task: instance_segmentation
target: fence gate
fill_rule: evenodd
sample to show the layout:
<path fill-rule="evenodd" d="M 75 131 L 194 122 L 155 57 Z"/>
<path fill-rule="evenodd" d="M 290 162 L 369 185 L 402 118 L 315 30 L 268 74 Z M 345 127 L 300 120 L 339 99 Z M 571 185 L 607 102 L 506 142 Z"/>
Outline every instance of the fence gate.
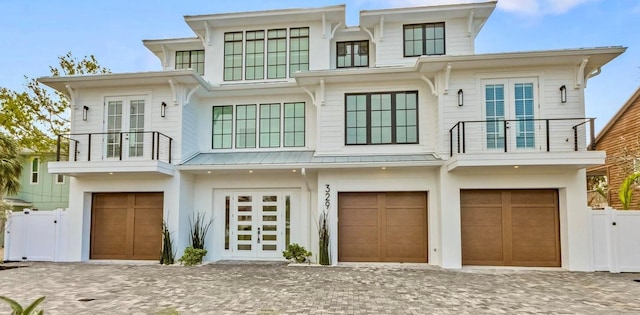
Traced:
<path fill-rule="evenodd" d="M 66 220 L 66 212 L 61 209 L 50 211 L 33 211 L 26 209 L 22 212 L 12 212 L 7 221 L 5 228 L 5 238 L 4 242 L 5 246 L 4 261 L 60 261 L 59 254 L 63 241 L 63 226 Z"/>

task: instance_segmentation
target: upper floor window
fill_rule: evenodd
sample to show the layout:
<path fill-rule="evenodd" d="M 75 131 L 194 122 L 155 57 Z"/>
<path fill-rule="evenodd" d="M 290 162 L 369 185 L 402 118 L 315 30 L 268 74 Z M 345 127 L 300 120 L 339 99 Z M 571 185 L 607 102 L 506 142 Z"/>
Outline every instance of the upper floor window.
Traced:
<path fill-rule="evenodd" d="M 37 184 L 39 181 L 39 171 L 40 159 L 38 158 L 33 158 L 31 162 L 30 182 L 32 184 Z"/>
<path fill-rule="evenodd" d="M 445 25 L 444 21 L 439 23 L 430 23 L 420 24 L 404 25 L 404 57 L 412 57 L 426 55 L 445 55 Z"/>
<path fill-rule="evenodd" d="M 305 103 L 301 102 L 283 103 L 276 103 L 239 105 L 213 106 L 212 149 L 237 149 L 254 148 L 305 147 Z M 235 136 L 235 142 L 231 141 Z"/>
<path fill-rule="evenodd" d="M 225 81 L 276 79 L 283 79 L 293 73 L 300 71 L 307 71 L 309 67 L 309 27 L 300 28 L 259 30 L 252 31 L 225 33 L 224 62 L 224 72 L 223 77 Z"/>
<path fill-rule="evenodd" d="M 65 180 L 65 176 L 61 174 L 57 174 L 55 175 L 56 179 L 56 184 L 64 184 Z"/>
<path fill-rule="evenodd" d="M 337 68 L 360 67 L 369 67 L 369 41 L 365 40 L 366 41 L 338 42 L 337 45 Z"/>
<path fill-rule="evenodd" d="M 197 74 L 204 75 L 204 50 L 194 50 L 190 51 L 177 51 L 176 54 L 175 69 L 186 69 L 190 68 L 196 70 Z"/>
<path fill-rule="evenodd" d="M 290 52 L 289 56 L 290 70 L 290 75 L 296 72 L 309 70 L 309 28 L 306 27 L 302 28 L 290 28 Z"/>
<path fill-rule="evenodd" d="M 345 119 L 346 123 L 345 130 L 345 141 L 346 145 L 367 144 L 413 144 L 418 143 L 418 111 L 418 91 L 408 91 L 406 92 L 372 93 L 360 94 L 346 94 L 345 99 Z"/>
<path fill-rule="evenodd" d="M 231 81 L 242 80 L 242 61 L 243 39 L 243 32 L 234 32 L 232 33 L 225 33 L 224 37 L 225 41 L 224 46 L 224 81 Z"/>

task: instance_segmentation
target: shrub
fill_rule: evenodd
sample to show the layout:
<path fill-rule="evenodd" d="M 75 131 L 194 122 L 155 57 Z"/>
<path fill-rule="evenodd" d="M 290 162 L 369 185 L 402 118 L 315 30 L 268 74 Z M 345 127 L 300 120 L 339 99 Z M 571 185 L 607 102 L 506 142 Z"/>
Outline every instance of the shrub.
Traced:
<path fill-rule="evenodd" d="M 163 240 L 163 244 L 161 252 L 160 264 L 169 265 L 174 264 L 175 260 L 175 251 L 173 250 L 173 246 L 170 232 L 165 222 L 163 222 L 162 227 Z"/>
<path fill-rule="evenodd" d="M 37 306 L 45 300 L 45 295 L 37 299 L 32 303 L 28 306 L 24 308 L 16 301 L 6 297 L 0 295 L 0 300 L 4 301 L 11 306 L 13 312 L 10 314 L 23 315 L 30 315 L 34 314 L 39 315 L 44 314 L 43 310 L 36 311 Z"/>
<path fill-rule="evenodd" d="M 293 260 L 298 263 L 303 263 L 307 261 L 308 261 L 308 256 L 309 258 L 312 254 L 311 252 L 307 251 L 304 247 L 299 245 L 295 243 L 287 245 L 287 250 L 283 251 L 283 256 L 288 260 Z"/>
<path fill-rule="evenodd" d="M 637 180 L 640 179 L 640 173 L 636 173 L 630 175 L 625 178 L 620 187 L 619 194 L 619 198 L 622 204 L 623 210 L 629 210 L 631 203 L 631 201 L 636 183 Z"/>
<path fill-rule="evenodd" d="M 187 247 L 184 252 L 183 256 L 177 261 L 181 262 L 184 266 L 192 266 L 197 265 L 202 263 L 204 256 L 206 256 L 208 250 L 190 247 Z"/>
<path fill-rule="evenodd" d="M 319 265 L 330 265 L 329 246 L 330 238 L 328 224 L 328 212 L 323 212 L 320 217 L 319 228 L 318 227 L 319 235 Z"/>
<path fill-rule="evenodd" d="M 189 218 L 190 226 L 191 244 L 193 248 L 200 249 L 204 249 L 205 238 L 212 223 L 213 223 L 213 219 L 212 219 L 205 223 L 205 214 L 201 213 L 196 214 L 193 219 Z"/>

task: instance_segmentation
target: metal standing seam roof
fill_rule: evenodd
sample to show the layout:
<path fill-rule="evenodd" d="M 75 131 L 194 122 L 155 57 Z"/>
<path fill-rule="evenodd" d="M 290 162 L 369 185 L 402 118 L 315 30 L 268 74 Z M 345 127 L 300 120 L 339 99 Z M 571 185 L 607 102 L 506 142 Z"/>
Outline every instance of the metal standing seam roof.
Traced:
<path fill-rule="evenodd" d="M 436 162 L 442 160 L 433 153 L 421 154 L 383 155 L 360 155 L 338 156 L 316 156 L 314 151 L 272 151 L 270 152 L 236 152 L 214 153 L 201 153 L 181 164 L 184 166 L 225 166 L 256 165 L 300 165 L 309 166 L 318 165 L 341 164 L 376 163 L 429 162 Z"/>

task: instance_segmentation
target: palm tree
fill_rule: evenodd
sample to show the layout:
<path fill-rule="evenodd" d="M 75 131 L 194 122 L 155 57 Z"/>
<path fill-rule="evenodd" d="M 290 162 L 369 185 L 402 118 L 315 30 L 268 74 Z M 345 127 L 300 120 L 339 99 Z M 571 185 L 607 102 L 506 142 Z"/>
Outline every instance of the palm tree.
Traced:
<path fill-rule="evenodd" d="M 22 164 L 19 158 L 18 146 L 13 139 L 3 133 L 0 133 L 0 200 L 5 195 L 16 195 L 19 191 L 21 187 L 20 182 L 20 178 L 22 170 Z"/>

